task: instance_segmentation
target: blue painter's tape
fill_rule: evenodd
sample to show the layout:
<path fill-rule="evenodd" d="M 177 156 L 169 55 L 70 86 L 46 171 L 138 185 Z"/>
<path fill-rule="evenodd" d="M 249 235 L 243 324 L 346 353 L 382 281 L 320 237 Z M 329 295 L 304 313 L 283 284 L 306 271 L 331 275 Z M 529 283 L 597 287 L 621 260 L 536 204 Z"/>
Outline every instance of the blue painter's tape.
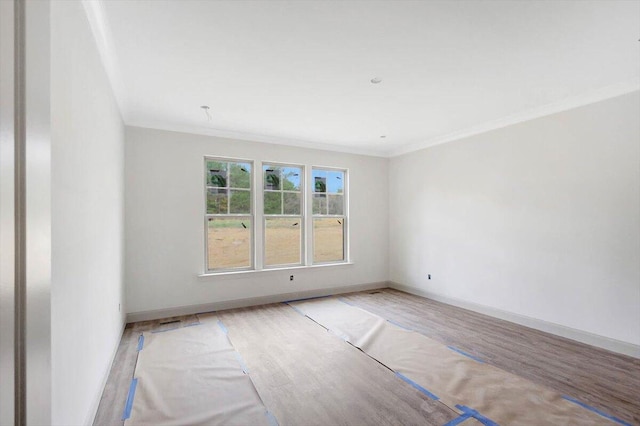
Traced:
<path fill-rule="evenodd" d="M 139 336 L 137 350 L 138 352 L 142 350 L 143 349 L 144 341 L 144 335 L 142 334 Z"/>
<path fill-rule="evenodd" d="M 236 358 L 242 369 L 245 374 L 249 374 L 249 370 L 240 354 L 236 351 L 234 353 Z"/>
<path fill-rule="evenodd" d="M 409 331 L 413 331 L 413 330 L 396 322 L 392 320 L 387 320 L 389 323 L 394 325 L 405 330 Z"/>
<path fill-rule="evenodd" d="M 578 405 L 595 413 L 603 417 L 611 420 L 622 425 L 631 426 L 630 424 L 618 418 L 608 414 L 594 407 L 588 405 L 580 401 L 565 395 L 563 395 L 563 399 L 567 400 Z"/>
<path fill-rule="evenodd" d="M 279 426 L 279 424 L 276 418 L 271 412 L 267 410 L 265 413 L 266 416 L 269 424 L 269 426 Z"/>
<path fill-rule="evenodd" d="M 412 380 L 408 378 L 400 373 L 396 372 L 395 374 L 401 379 L 409 384 L 426 395 L 430 398 L 434 400 L 439 400 L 439 397 L 432 393 Z"/>
<path fill-rule="evenodd" d="M 125 406 L 125 409 L 123 415 L 122 420 L 126 420 L 130 417 L 133 403 L 137 385 L 138 379 L 134 378 L 131 383 Z"/>
<path fill-rule="evenodd" d="M 466 406 L 460 405 L 455 406 L 464 413 L 462 416 L 469 415 L 467 416 L 472 417 L 477 420 L 481 423 L 486 426 L 500 426 L 496 422 L 482 415 L 477 411 L 470 408 Z"/>
<path fill-rule="evenodd" d="M 458 417 L 453 419 L 442 426 L 455 426 L 460 424 L 472 417 L 470 413 L 464 413 Z"/>
<path fill-rule="evenodd" d="M 224 333 L 228 335 L 228 331 L 227 329 L 222 322 L 223 321 L 218 320 L 217 325 L 221 328 Z"/>
<path fill-rule="evenodd" d="M 292 305 L 287 302 L 285 302 L 285 303 L 301 315 L 304 316 L 306 316 L 301 310 L 296 307 Z"/>
<path fill-rule="evenodd" d="M 448 346 L 448 348 L 464 356 L 474 360 L 480 363 L 484 363 L 484 361 L 479 358 L 465 352 L 452 346 Z"/>

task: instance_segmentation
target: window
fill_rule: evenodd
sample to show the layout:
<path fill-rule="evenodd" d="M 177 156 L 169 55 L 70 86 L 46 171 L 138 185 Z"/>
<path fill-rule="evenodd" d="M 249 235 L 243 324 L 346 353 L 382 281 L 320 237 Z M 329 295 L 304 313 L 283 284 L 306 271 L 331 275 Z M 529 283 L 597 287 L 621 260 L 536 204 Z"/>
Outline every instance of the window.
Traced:
<path fill-rule="evenodd" d="M 228 161 L 223 159 L 205 158 L 206 192 L 206 210 L 205 214 L 206 244 L 206 263 L 208 271 L 222 270 L 249 269 L 253 267 L 253 239 L 252 226 L 253 222 L 252 195 L 252 161 Z"/>
<path fill-rule="evenodd" d="M 302 261 L 302 232 L 304 222 L 302 184 L 304 174 L 302 166 L 295 166 L 272 164 L 263 164 L 264 236 L 264 266 L 269 267 L 279 265 L 300 265 Z"/>
<path fill-rule="evenodd" d="M 313 203 L 312 207 L 313 219 L 313 263 L 341 262 L 346 260 L 346 241 L 345 237 L 346 221 L 345 185 L 346 171 L 341 170 L 318 168 L 313 167 L 311 187 L 313 194 Z"/>
<path fill-rule="evenodd" d="M 328 167 L 315 167 L 273 162 L 255 162 L 251 160 L 211 157 L 204 157 L 204 190 L 205 274 L 212 274 L 245 271 L 343 263 L 349 260 L 348 245 L 348 170 Z"/>

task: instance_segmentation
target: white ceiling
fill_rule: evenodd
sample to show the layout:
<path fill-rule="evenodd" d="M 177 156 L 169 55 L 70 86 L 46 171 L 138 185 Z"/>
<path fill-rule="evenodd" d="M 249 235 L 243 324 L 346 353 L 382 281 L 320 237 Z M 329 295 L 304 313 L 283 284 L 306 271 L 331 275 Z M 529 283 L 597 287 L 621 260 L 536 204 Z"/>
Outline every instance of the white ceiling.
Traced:
<path fill-rule="evenodd" d="M 119 1 L 84 2 L 126 124 L 379 155 L 394 155 L 634 90 L 640 89 L 640 1 L 336 1 L 201 1 L 181 0 Z M 200 105 L 209 105 L 212 120 L 208 123 Z M 379 85 L 369 83 L 374 76 L 383 79 Z"/>

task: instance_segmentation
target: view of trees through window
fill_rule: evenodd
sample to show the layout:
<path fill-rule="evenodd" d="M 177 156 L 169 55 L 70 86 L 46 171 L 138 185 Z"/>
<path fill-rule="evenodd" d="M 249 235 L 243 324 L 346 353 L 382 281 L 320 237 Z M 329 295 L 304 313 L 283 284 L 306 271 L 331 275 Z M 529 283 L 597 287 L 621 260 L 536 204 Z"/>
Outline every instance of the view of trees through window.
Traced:
<path fill-rule="evenodd" d="M 205 157 L 205 183 L 206 271 L 221 271 L 251 269 L 255 267 L 254 252 L 257 256 L 257 267 L 274 267 L 302 265 L 311 260 L 313 264 L 339 262 L 347 260 L 346 246 L 346 170 L 317 167 L 312 167 L 309 182 L 303 166 L 273 163 L 263 163 L 258 169 L 262 175 L 254 176 L 253 160 L 230 160 Z M 258 223 L 254 217 L 254 177 L 258 183 L 258 200 L 262 199 L 262 211 L 257 211 Z M 305 256 L 305 239 L 310 238 L 310 257 Z M 305 218 L 305 204 L 313 215 L 308 225 Z M 262 247 L 254 247 L 257 232 L 259 241 L 263 242 Z M 309 205 L 305 203 L 305 193 L 311 194 Z M 305 231 L 306 223 L 311 229 Z"/>
<path fill-rule="evenodd" d="M 206 203 L 207 237 L 207 270 L 221 269 L 248 268 L 252 267 L 252 246 L 253 236 L 251 230 L 253 221 L 251 204 L 252 194 L 252 162 L 231 162 L 206 159 L 206 183 L 207 199 Z"/>
<path fill-rule="evenodd" d="M 302 202 L 302 189 L 301 182 L 304 175 L 302 167 L 265 164 L 263 166 L 265 234 L 265 266 L 296 264 L 302 264 L 302 231 L 303 227 Z"/>
<path fill-rule="evenodd" d="M 345 243 L 344 239 L 345 221 L 344 183 L 345 179 L 345 171 L 328 169 L 312 168 L 312 178 L 313 204 L 312 208 L 313 216 L 313 263 L 345 261 Z"/>

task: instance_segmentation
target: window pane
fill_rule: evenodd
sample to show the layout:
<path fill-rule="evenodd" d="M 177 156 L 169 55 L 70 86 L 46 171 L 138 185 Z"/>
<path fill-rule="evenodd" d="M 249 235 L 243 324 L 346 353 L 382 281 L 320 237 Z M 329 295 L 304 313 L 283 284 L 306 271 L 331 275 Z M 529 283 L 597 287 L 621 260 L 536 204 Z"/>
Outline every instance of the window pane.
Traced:
<path fill-rule="evenodd" d="M 327 206 L 326 195 L 324 194 L 314 194 L 313 197 L 313 209 L 312 207 L 313 214 L 327 214 Z"/>
<path fill-rule="evenodd" d="M 241 213 L 242 214 L 251 214 L 251 192 L 247 190 L 230 190 L 230 213 L 235 214 Z"/>
<path fill-rule="evenodd" d="M 263 165 L 264 173 L 264 190 L 280 190 L 281 188 L 280 184 L 281 172 L 280 168 L 275 166 Z"/>
<path fill-rule="evenodd" d="M 327 172 L 322 170 L 316 170 L 314 169 L 312 173 L 313 175 L 313 191 L 316 192 L 322 193 L 326 192 L 327 188 Z"/>
<path fill-rule="evenodd" d="M 242 219 L 212 218 L 208 218 L 208 269 L 232 268 L 247 267 L 251 267 L 251 217 L 241 218 Z"/>
<path fill-rule="evenodd" d="M 251 186 L 251 164 L 247 163 L 229 163 L 230 175 L 230 187 L 235 188 L 244 188 L 249 189 Z"/>
<path fill-rule="evenodd" d="M 282 189 L 288 191 L 300 191 L 300 177 L 302 174 L 302 169 L 297 167 L 286 167 L 282 169 L 282 181 L 283 185 Z"/>
<path fill-rule="evenodd" d="M 267 218 L 265 229 L 265 265 L 269 266 L 287 264 L 297 264 L 301 263 L 301 218 Z"/>
<path fill-rule="evenodd" d="M 207 161 L 207 183 L 209 186 L 220 187 L 227 187 L 227 163 L 223 162 L 213 161 Z"/>
<path fill-rule="evenodd" d="M 344 172 L 340 171 L 330 171 L 328 173 L 327 180 L 326 185 L 327 183 L 327 192 L 334 193 L 344 193 Z"/>
<path fill-rule="evenodd" d="M 314 218 L 314 232 L 313 236 L 314 242 L 314 250 L 313 259 L 314 263 L 323 262 L 340 261 L 344 260 L 343 245 L 343 218 Z"/>
<path fill-rule="evenodd" d="M 284 192 L 283 195 L 283 214 L 290 215 L 299 215 L 301 211 L 301 193 L 288 193 Z"/>
<path fill-rule="evenodd" d="M 282 214 L 282 192 L 264 192 L 264 214 Z"/>
<path fill-rule="evenodd" d="M 226 189 L 208 188 L 207 193 L 207 214 L 227 214 L 228 198 Z"/>
<path fill-rule="evenodd" d="M 333 215 L 342 215 L 344 212 L 344 196 L 340 195 L 327 195 L 328 199 L 328 214 Z"/>

